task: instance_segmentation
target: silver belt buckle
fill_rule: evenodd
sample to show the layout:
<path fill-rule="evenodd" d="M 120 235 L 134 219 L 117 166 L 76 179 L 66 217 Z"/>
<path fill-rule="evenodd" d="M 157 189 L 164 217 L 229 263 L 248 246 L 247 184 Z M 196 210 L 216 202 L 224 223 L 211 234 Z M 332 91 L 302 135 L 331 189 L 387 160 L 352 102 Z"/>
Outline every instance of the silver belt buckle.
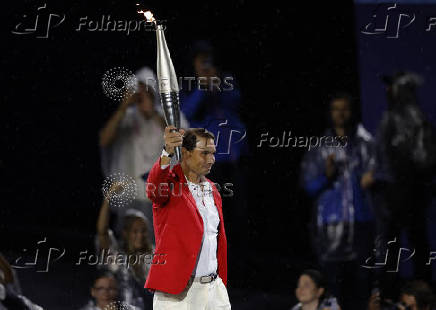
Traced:
<path fill-rule="evenodd" d="M 204 284 L 205 283 L 209 283 L 213 281 L 217 276 L 216 274 L 210 274 L 212 275 L 204 276 L 200 277 L 200 283 Z"/>
<path fill-rule="evenodd" d="M 203 283 L 208 283 L 212 281 L 212 276 L 208 275 L 210 276 L 202 276 L 200 279 L 200 283 L 205 284 Z"/>

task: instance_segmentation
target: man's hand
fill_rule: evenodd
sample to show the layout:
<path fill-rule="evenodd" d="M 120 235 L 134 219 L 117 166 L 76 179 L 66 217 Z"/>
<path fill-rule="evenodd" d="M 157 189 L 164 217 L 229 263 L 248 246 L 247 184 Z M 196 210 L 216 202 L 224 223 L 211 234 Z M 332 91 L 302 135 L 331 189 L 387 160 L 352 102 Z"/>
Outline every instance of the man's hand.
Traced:
<path fill-rule="evenodd" d="M 337 171 L 335 161 L 335 154 L 331 154 L 327 157 L 326 164 L 326 175 L 329 180 L 333 179 L 335 176 Z"/>
<path fill-rule="evenodd" d="M 165 149 L 169 154 L 174 154 L 175 150 L 176 147 L 181 146 L 182 146 L 183 140 L 183 136 L 185 132 L 185 130 L 181 129 L 177 130 L 176 127 L 172 126 L 167 126 L 164 133 Z"/>

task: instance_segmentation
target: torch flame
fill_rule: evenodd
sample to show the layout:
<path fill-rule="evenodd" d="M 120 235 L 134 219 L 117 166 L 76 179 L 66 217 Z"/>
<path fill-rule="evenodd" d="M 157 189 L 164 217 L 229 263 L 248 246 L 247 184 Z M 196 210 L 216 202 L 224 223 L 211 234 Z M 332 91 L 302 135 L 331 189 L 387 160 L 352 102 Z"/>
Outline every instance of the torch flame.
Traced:
<path fill-rule="evenodd" d="M 147 22 L 156 22 L 155 17 L 154 19 L 153 15 L 151 11 L 145 11 L 141 10 L 137 12 L 140 14 L 143 14 Z"/>

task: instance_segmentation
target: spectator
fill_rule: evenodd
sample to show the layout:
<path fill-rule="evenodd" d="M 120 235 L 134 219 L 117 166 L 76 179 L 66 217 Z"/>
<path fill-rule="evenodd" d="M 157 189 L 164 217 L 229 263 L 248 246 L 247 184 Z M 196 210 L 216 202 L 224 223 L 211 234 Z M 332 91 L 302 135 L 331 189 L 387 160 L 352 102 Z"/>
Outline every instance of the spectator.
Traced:
<path fill-rule="evenodd" d="M 150 222 L 152 221 L 151 203 L 145 195 L 145 181 L 155 159 L 160 154 L 163 144 L 163 130 L 165 126 L 165 121 L 160 106 L 160 99 L 156 83 L 156 77 L 151 69 L 144 67 L 136 73 L 138 84 L 137 92 L 132 96 L 125 98 L 119 107 L 106 123 L 100 132 L 100 143 L 102 158 L 103 174 L 107 176 L 116 173 L 123 173 L 135 179 L 138 191 L 135 199 L 129 207 L 135 208 L 144 213 Z M 118 218 L 122 219 L 127 208 L 118 208 Z M 181 127 L 189 127 L 183 115 L 181 115 Z M 116 227 L 116 233 L 120 233 L 122 223 L 118 220 Z M 150 226 L 149 233 L 154 243 L 154 233 Z"/>
<path fill-rule="evenodd" d="M 435 302 L 433 293 L 431 289 L 427 283 L 423 281 L 416 280 L 409 283 L 405 285 L 401 291 L 401 295 L 400 300 L 405 306 L 410 308 L 410 310 L 432 310 L 435 305 L 434 302 Z"/>
<path fill-rule="evenodd" d="M 112 273 L 105 271 L 98 273 L 94 280 L 90 291 L 92 298 L 84 307 L 80 308 L 80 310 L 103 310 L 112 303 L 116 302 L 118 295 L 119 290 L 117 281 Z"/>
<path fill-rule="evenodd" d="M 430 266 L 426 266 L 429 251 L 426 220 L 428 207 L 431 201 L 431 182 L 435 174 L 436 152 L 436 146 L 431 126 L 417 104 L 416 90 L 421 82 L 421 77 L 411 73 L 398 73 L 393 76 L 385 76 L 383 79 L 386 85 L 388 108 L 383 117 L 377 133 L 377 157 L 374 178 L 376 182 L 377 198 L 379 212 L 379 233 L 382 238 L 377 251 L 382 262 L 387 250 L 388 241 L 392 241 L 388 251 L 395 254 L 389 256 L 386 268 L 381 274 L 381 280 L 383 295 L 393 298 L 398 280 L 398 272 L 391 272 L 397 270 L 397 256 L 401 245 L 400 234 L 405 231 L 409 244 L 408 248 L 416 251 L 413 258 L 415 278 L 430 280 L 431 274 Z"/>
<path fill-rule="evenodd" d="M 327 291 L 326 282 L 324 278 L 320 272 L 316 270 L 310 269 L 306 270 L 300 275 L 295 293 L 299 303 L 292 308 L 292 310 L 339 310 L 341 309 L 337 302 L 336 298 L 329 296 Z"/>
<path fill-rule="evenodd" d="M 406 284 L 401 290 L 399 302 L 395 303 L 388 299 L 382 299 L 379 292 L 373 292 L 369 301 L 368 310 L 391 310 L 389 309 L 398 310 L 433 310 L 435 305 L 435 300 L 434 295 L 431 289 L 427 283 L 423 281 L 418 280 L 414 280 Z"/>
<path fill-rule="evenodd" d="M 125 257 L 128 263 L 120 264 L 118 260 L 106 260 L 111 263 L 107 266 L 116 276 L 119 283 L 119 290 L 120 300 L 138 307 L 140 310 L 151 309 L 152 303 L 152 294 L 143 288 L 146 278 L 150 268 L 151 259 L 154 249 L 149 237 L 148 231 L 149 222 L 143 214 L 137 210 L 131 209 L 126 212 L 123 220 L 124 226 L 121 241 L 116 240 L 112 231 L 109 227 L 109 202 L 105 199 L 102 204 L 97 224 L 98 237 L 97 238 L 97 248 L 103 256 L 111 255 L 114 257 L 121 255 Z M 150 256 L 149 260 L 145 259 Z M 136 259 L 129 259 L 133 257 Z"/>
<path fill-rule="evenodd" d="M 22 295 L 20 284 L 16 274 L 13 269 L 3 255 L 0 252 L 0 310 L 39 310 L 43 310 L 43 308 L 33 303 L 29 299 Z"/>
<path fill-rule="evenodd" d="M 363 127 L 354 120 L 353 105 L 352 97 L 345 93 L 337 93 L 330 101 L 330 112 L 331 126 L 324 134 L 324 142 L 306 153 L 302 163 L 301 178 L 304 189 L 315 201 L 313 220 L 314 245 L 321 265 L 328 272 L 327 277 L 328 285 L 332 292 L 339 300 L 345 309 L 357 309 L 364 308 L 368 299 L 371 279 L 368 270 L 360 266 L 372 252 L 373 242 L 374 219 L 369 190 L 372 184 L 372 171 L 374 162 L 372 137 Z"/>
<path fill-rule="evenodd" d="M 217 149 L 216 158 L 216 169 L 219 169 L 219 164 L 234 163 L 238 161 L 246 146 L 245 141 L 245 127 L 239 116 L 239 112 L 241 101 L 240 91 L 236 88 L 234 78 L 221 72 L 215 63 L 215 57 L 213 48 L 209 43 L 202 41 L 194 43 L 193 64 L 197 82 L 194 88 L 190 85 L 186 91 L 182 92 L 182 110 L 188 119 L 191 127 L 205 128 L 214 134 L 217 138 L 216 145 Z"/>

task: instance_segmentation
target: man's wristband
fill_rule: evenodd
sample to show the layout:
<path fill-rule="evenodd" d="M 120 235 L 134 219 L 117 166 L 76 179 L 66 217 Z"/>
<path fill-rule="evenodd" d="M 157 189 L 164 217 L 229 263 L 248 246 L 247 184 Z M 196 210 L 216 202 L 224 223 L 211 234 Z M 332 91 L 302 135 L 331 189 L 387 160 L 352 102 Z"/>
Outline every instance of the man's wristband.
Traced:
<path fill-rule="evenodd" d="M 161 157 L 163 157 L 163 156 L 171 158 L 174 154 L 174 153 L 172 154 L 168 153 L 165 149 L 165 147 L 164 147 L 161 154 Z"/>

